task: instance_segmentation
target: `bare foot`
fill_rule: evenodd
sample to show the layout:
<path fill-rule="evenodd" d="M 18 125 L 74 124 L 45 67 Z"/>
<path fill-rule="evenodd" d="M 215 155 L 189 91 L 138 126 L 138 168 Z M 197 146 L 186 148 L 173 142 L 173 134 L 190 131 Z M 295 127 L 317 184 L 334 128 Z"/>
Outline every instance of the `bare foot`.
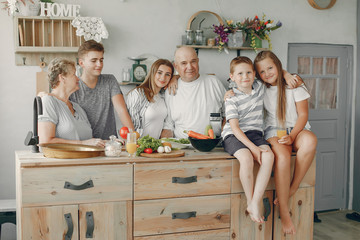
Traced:
<path fill-rule="evenodd" d="M 278 205 L 279 203 L 279 202 L 278 198 L 275 198 L 274 203 L 274 205 Z"/>
<path fill-rule="evenodd" d="M 286 214 L 286 216 L 281 216 L 282 230 L 284 233 L 285 234 L 295 234 L 296 232 L 295 228 L 292 221 L 290 217 L 290 214 Z"/>
<path fill-rule="evenodd" d="M 263 216 L 260 214 L 259 205 L 253 203 L 248 205 L 247 209 L 246 209 L 249 214 L 252 221 L 259 223 L 263 223 L 264 221 L 264 216 Z"/>

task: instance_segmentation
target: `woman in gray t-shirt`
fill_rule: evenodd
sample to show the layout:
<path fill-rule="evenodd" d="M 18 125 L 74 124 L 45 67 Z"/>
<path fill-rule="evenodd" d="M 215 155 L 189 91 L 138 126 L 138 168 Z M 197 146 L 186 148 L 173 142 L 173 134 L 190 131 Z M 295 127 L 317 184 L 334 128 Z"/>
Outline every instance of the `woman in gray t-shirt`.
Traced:
<path fill-rule="evenodd" d="M 63 59 L 54 59 L 49 66 L 48 80 L 52 89 L 51 94 L 43 97 L 42 96 L 43 114 L 38 117 L 39 123 L 39 139 L 40 143 L 66 143 L 91 145 L 104 146 L 105 142 L 98 138 L 92 138 L 92 132 L 91 127 L 85 112 L 78 104 L 70 101 L 69 96 L 74 92 L 79 89 L 79 80 L 75 73 L 75 63 L 71 61 Z"/>

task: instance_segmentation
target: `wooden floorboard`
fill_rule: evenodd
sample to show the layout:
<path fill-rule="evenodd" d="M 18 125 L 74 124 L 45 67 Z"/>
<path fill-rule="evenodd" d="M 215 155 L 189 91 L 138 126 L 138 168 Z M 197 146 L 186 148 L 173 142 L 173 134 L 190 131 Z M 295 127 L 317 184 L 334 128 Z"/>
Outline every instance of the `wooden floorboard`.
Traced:
<path fill-rule="evenodd" d="M 346 216 L 347 213 L 352 213 L 352 210 L 343 210 L 341 211 L 334 211 L 330 212 L 318 213 L 318 217 L 323 221 L 320 223 L 314 223 L 314 240 L 360 240 L 360 222 L 355 221 L 347 219 Z"/>

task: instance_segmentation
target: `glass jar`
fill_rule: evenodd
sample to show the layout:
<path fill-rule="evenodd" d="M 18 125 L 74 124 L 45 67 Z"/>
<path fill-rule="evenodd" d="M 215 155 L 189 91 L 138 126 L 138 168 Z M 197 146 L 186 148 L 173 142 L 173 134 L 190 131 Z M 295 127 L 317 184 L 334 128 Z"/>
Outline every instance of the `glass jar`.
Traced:
<path fill-rule="evenodd" d="M 112 135 L 109 137 L 110 139 L 105 145 L 105 155 L 109 157 L 119 157 L 121 155 L 122 147 L 121 143 L 117 142 L 116 140 L 116 136 Z"/>
<path fill-rule="evenodd" d="M 194 31 L 192 30 L 186 30 L 186 45 L 192 45 L 194 42 Z"/>
<path fill-rule="evenodd" d="M 236 30 L 233 36 L 234 42 L 235 47 L 242 47 L 243 43 L 244 43 L 243 32 L 242 30 Z"/>
<path fill-rule="evenodd" d="M 198 45 L 203 45 L 204 39 L 203 30 L 196 30 L 195 40 L 195 44 Z"/>

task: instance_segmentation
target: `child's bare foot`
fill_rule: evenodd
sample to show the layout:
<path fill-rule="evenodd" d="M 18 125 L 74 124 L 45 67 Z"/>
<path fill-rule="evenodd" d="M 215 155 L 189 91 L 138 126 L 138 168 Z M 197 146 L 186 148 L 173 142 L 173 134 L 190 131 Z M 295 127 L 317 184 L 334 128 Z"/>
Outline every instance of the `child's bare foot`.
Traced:
<path fill-rule="evenodd" d="M 292 221 L 290 217 L 290 214 L 285 215 L 287 216 L 281 216 L 282 230 L 285 234 L 295 234 L 296 232 L 295 228 Z"/>
<path fill-rule="evenodd" d="M 253 203 L 252 203 L 250 204 L 249 204 L 247 208 L 247 212 L 248 212 L 252 221 L 259 223 L 263 223 L 264 221 L 264 215 L 263 217 L 260 213 L 260 209 L 258 205 Z"/>
<path fill-rule="evenodd" d="M 274 205 L 278 205 L 279 203 L 279 202 L 278 198 L 275 198 L 274 203 Z"/>

